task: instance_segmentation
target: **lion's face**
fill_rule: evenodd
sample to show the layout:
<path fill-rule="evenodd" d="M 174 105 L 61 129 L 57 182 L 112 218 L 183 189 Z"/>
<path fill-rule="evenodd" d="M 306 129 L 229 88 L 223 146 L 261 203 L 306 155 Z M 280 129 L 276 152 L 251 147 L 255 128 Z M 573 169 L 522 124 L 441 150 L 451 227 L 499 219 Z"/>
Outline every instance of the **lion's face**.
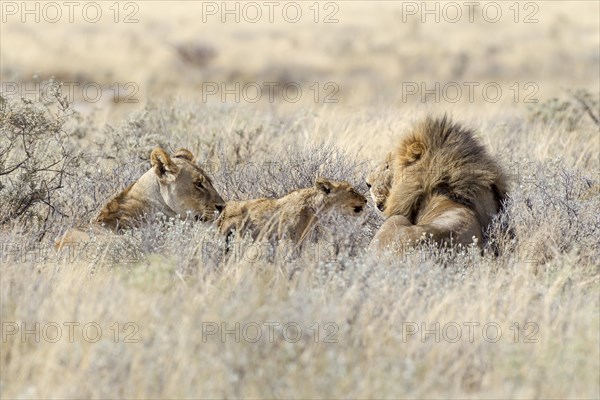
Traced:
<path fill-rule="evenodd" d="M 210 179 L 202 169 L 195 163 L 192 153 L 185 149 L 178 150 L 172 158 L 162 149 L 158 148 L 152 152 L 151 161 L 160 185 L 160 192 L 163 200 L 172 210 L 183 218 L 186 218 L 188 213 L 198 221 L 213 221 L 218 213 L 224 208 L 225 203 L 221 197 L 214 188 Z"/>
<path fill-rule="evenodd" d="M 366 198 L 355 190 L 353 186 L 347 182 L 339 181 L 331 181 L 321 177 L 316 180 L 315 183 L 316 188 L 322 192 L 326 197 L 326 202 L 329 207 L 340 209 L 344 215 L 358 215 L 363 212 L 367 203 Z"/>
<path fill-rule="evenodd" d="M 366 183 L 370 191 L 370 194 L 377 208 L 383 212 L 385 208 L 385 204 L 391 188 L 394 175 L 391 163 L 391 158 L 388 154 L 384 162 L 377 166 L 367 177 Z"/>

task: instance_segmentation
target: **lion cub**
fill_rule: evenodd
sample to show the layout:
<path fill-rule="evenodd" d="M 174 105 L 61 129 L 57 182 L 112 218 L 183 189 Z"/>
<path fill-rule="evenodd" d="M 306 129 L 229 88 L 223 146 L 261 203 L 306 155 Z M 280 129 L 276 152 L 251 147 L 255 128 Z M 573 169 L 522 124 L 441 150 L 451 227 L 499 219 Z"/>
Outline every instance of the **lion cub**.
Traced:
<path fill-rule="evenodd" d="M 266 238 L 287 239 L 300 245 L 317 222 L 319 215 L 333 209 L 340 209 L 344 215 L 359 215 L 364 209 L 367 203 L 366 198 L 355 190 L 352 185 L 346 182 L 331 181 L 322 177 L 315 179 L 314 186 L 296 190 L 279 199 L 262 198 L 243 201 L 228 201 L 218 221 L 219 232 L 227 237 L 235 231 L 241 234 L 250 233 L 254 240 Z"/>

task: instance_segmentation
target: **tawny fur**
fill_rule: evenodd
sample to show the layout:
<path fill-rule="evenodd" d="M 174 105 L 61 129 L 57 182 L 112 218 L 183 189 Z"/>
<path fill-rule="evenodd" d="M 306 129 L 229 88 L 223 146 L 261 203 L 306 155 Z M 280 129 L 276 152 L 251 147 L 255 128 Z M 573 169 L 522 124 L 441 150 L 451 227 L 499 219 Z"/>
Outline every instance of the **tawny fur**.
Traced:
<path fill-rule="evenodd" d="M 474 237 L 481 246 L 483 231 L 496 213 L 498 213 L 507 194 L 507 178 L 498 164 L 478 141 L 473 131 L 452 122 L 445 116 L 435 119 L 428 117 L 403 137 L 395 150 L 388 154 L 384 163 L 370 175 L 368 181 L 373 199 L 384 206 L 380 208 L 388 219 L 382 226 L 373 240 L 372 247 L 387 248 L 392 240 L 417 242 L 420 238 L 432 236 L 437 243 L 470 244 Z"/>
<path fill-rule="evenodd" d="M 371 196 L 376 206 L 380 211 L 384 211 L 385 204 L 391 187 L 394 174 L 392 172 L 392 153 L 389 153 L 386 157 L 383 163 L 380 164 L 368 175 L 366 183 L 370 191 Z"/>
<path fill-rule="evenodd" d="M 171 217 L 178 216 L 183 219 L 190 217 L 200 221 L 213 221 L 217 213 L 224 208 L 224 201 L 214 188 L 210 179 L 202 169 L 197 165 L 191 152 L 185 149 L 180 149 L 171 157 L 162 148 L 155 148 L 152 153 L 150 159 L 152 168 L 143 175 L 137 181 L 115 196 L 106 204 L 102 208 L 99 214 L 87 228 L 77 228 L 70 230 L 57 244 L 58 248 L 68 242 L 78 242 L 91 240 L 88 230 L 95 236 L 100 236 L 104 234 L 119 233 L 126 229 L 138 227 L 144 218 L 152 218 L 159 214 Z"/>
<path fill-rule="evenodd" d="M 319 215 L 333 209 L 338 209 L 347 215 L 359 215 L 364 209 L 367 202 L 366 198 L 360 194 L 347 182 L 330 181 L 324 178 L 318 178 L 313 187 L 298 189 L 279 199 L 264 198 L 242 201 L 229 201 L 218 221 L 220 232 L 228 237 L 233 231 L 240 235 L 250 234 L 255 241 L 264 238 L 288 239 L 297 244 L 301 244 L 318 221 Z"/>

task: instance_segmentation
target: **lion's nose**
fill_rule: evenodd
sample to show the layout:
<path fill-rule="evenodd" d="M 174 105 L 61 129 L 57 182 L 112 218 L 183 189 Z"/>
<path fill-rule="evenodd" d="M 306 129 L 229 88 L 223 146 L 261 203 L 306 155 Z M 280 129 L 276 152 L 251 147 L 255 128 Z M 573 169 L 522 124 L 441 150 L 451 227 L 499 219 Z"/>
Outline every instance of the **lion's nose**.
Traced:
<path fill-rule="evenodd" d="M 222 212 L 225 207 L 225 204 L 216 204 L 215 207 L 216 208 L 218 212 Z"/>
<path fill-rule="evenodd" d="M 377 208 L 381 211 L 385 210 L 384 209 L 384 203 L 382 202 L 378 202 L 377 204 Z"/>

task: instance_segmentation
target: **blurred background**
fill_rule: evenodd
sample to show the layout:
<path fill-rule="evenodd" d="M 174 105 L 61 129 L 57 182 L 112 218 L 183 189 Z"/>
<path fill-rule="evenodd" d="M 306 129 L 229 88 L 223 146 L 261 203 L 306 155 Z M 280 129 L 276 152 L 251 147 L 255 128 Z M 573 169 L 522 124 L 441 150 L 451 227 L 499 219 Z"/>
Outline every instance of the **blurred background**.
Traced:
<path fill-rule="evenodd" d="M 133 109 L 141 108 L 149 102 L 174 98 L 190 99 L 203 103 L 243 103 L 258 107 L 276 107 L 284 111 L 325 106 L 352 113 L 367 107 L 389 107 L 400 110 L 407 106 L 432 110 L 503 113 L 577 89 L 599 93 L 599 3 L 591 1 L 548 2 L 394 2 L 346 1 L 324 2 L 240 2 L 162 1 L 49 3 L 48 2 L 2 2 L 1 61 L 2 90 L 4 94 L 33 96 L 35 85 L 51 77 L 65 84 L 78 112 L 95 112 L 100 120 L 115 121 Z"/>

